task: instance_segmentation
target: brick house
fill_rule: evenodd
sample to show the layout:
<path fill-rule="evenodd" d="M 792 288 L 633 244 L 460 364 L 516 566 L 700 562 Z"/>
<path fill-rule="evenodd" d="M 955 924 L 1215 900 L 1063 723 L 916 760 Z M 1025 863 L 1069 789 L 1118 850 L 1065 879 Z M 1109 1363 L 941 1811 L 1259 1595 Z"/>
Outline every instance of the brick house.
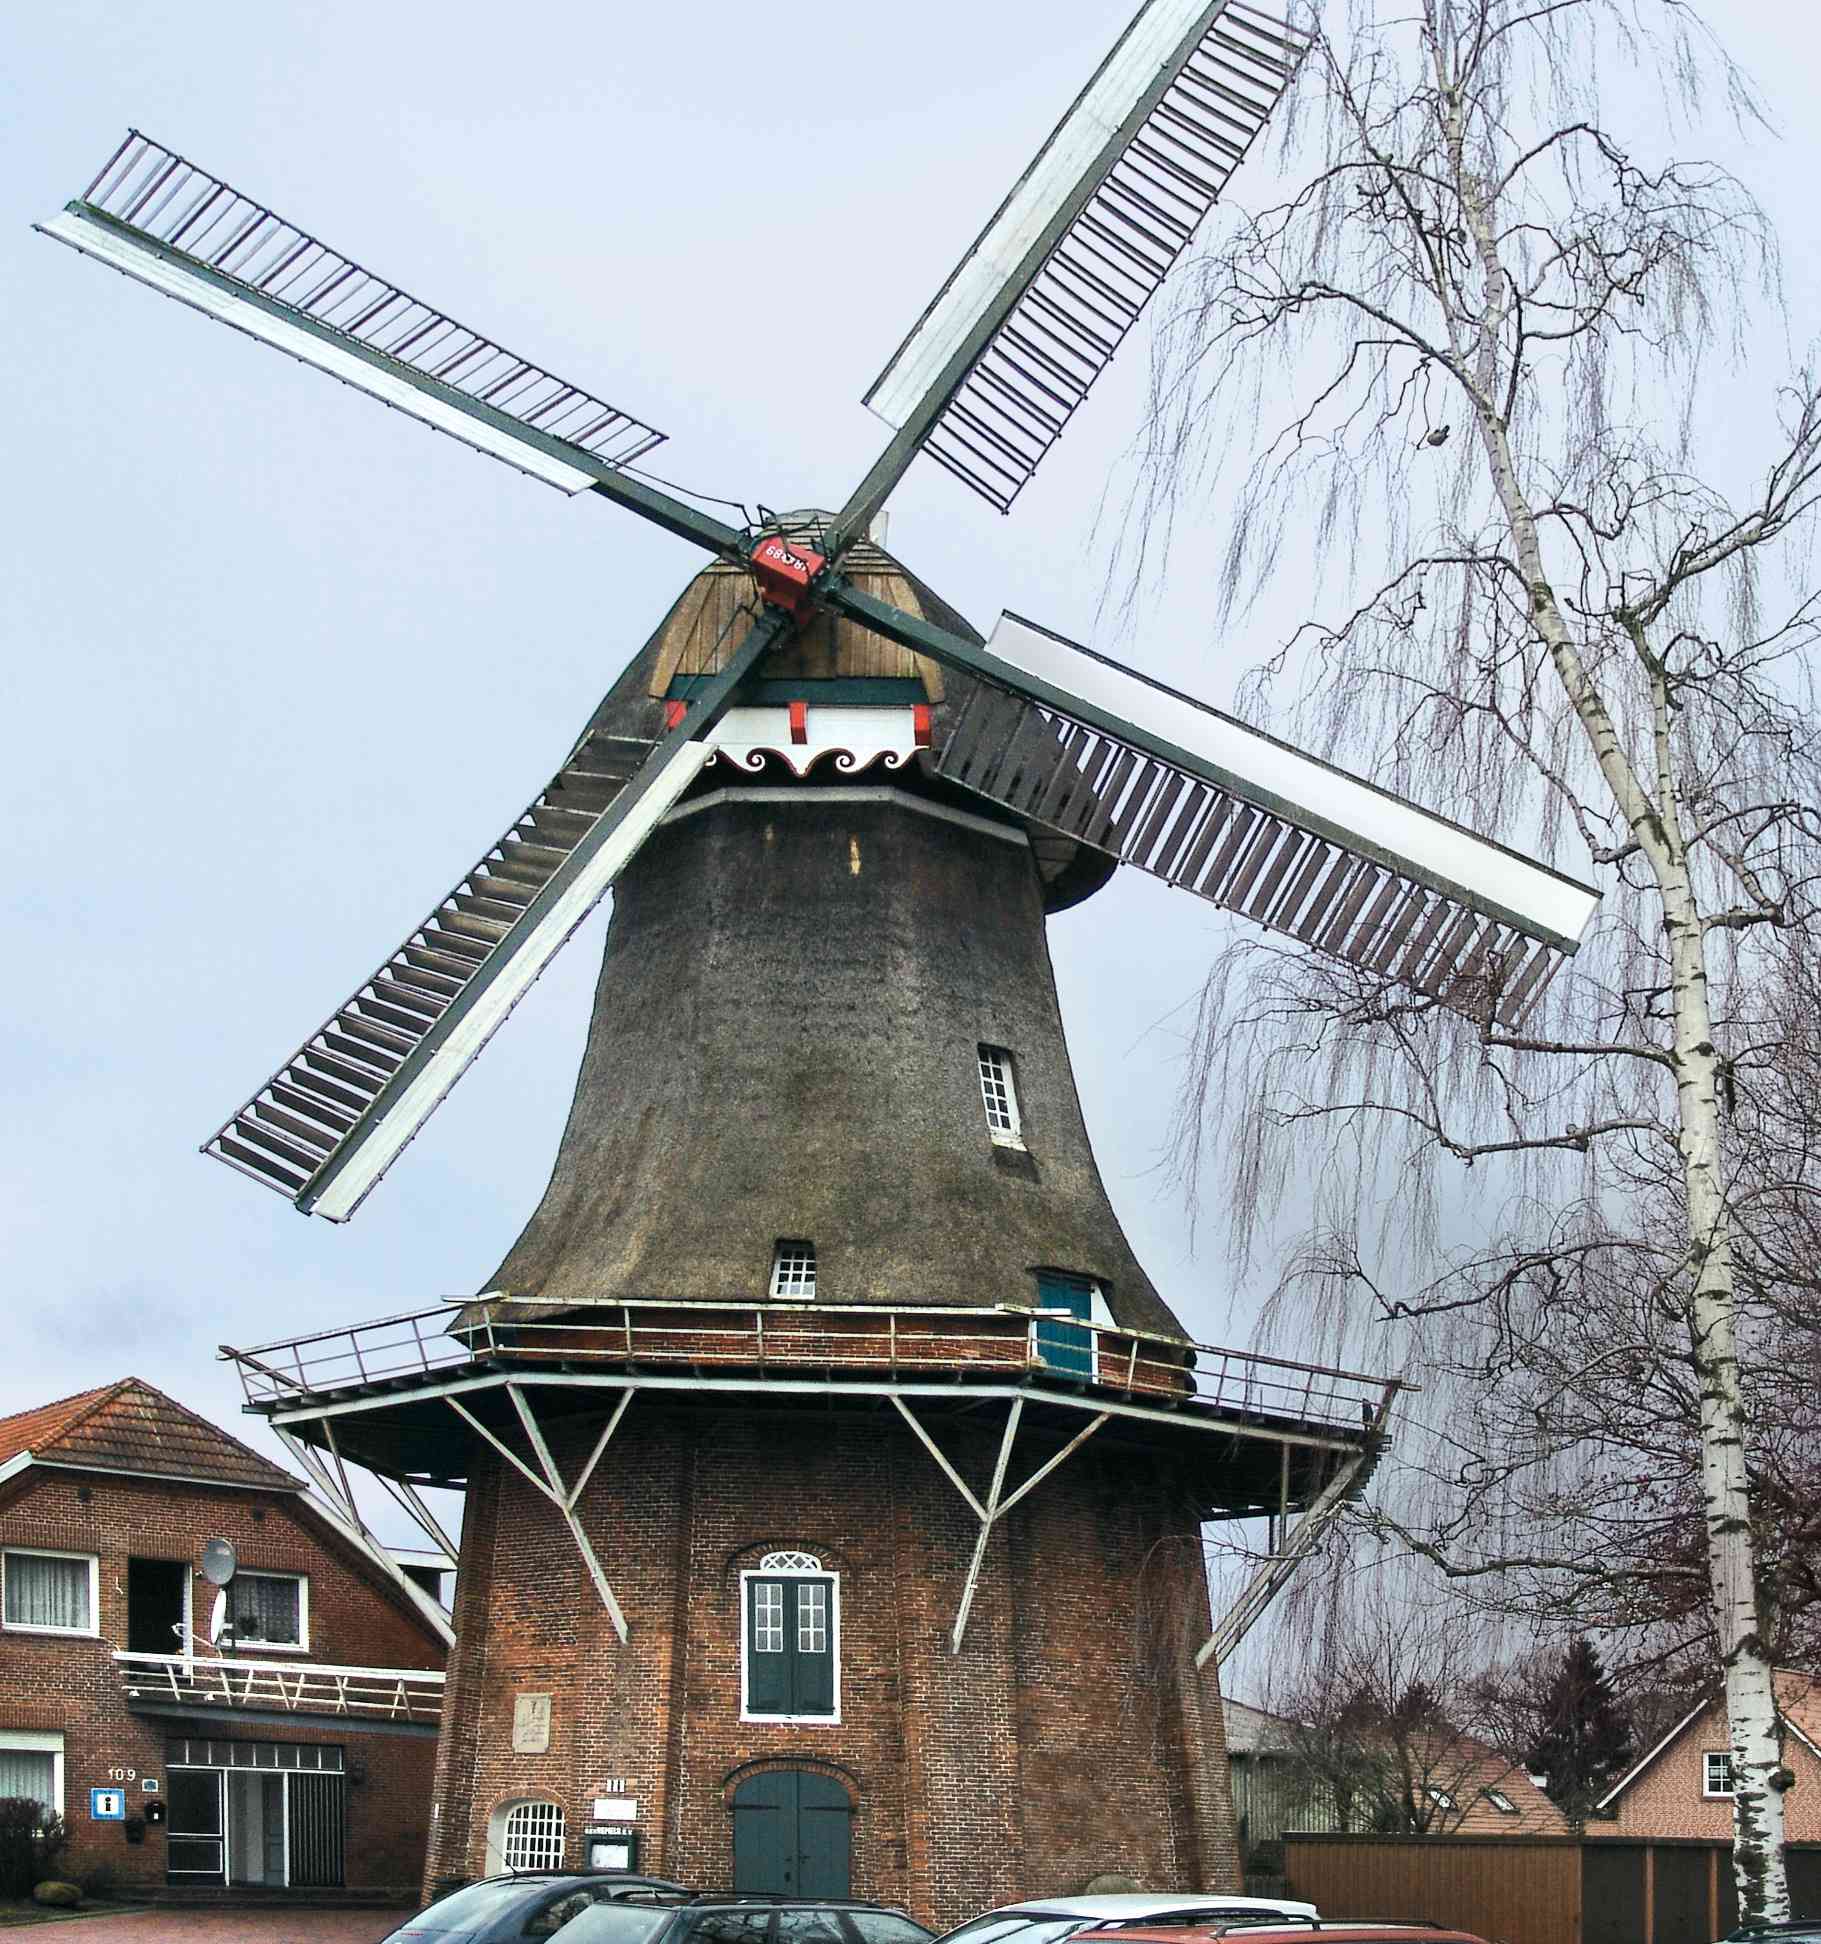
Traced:
<path fill-rule="evenodd" d="M 33 1796 L 64 1815 L 73 1839 L 61 1868 L 74 1875 L 105 1869 L 133 1889 L 331 1887 L 409 1891 L 419 1882 L 427 1835 L 442 1669 L 452 1635 L 436 1604 L 384 1554 L 281 1469 L 141 1380 L 131 1377 L 0 1420 L 0 1796 Z M 231 1646 L 219 1651 L 208 1639 L 216 1591 L 195 1566 L 205 1541 L 231 1541 L 240 1564 L 224 1599 Z"/>
<path fill-rule="evenodd" d="M 1588 1836 L 1733 1839 L 1733 1819 L 1730 1740 L 1723 1696 L 1715 1693 L 1684 1716 L 1599 1803 Z M 1774 1679 L 1785 1726 L 1784 1761 L 1796 1779 L 1785 1799 L 1787 1839 L 1793 1843 L 1821 1843 L 1821 1682 L 1795 1670 L 1779 1670 Z"/>
<path fill-rule="evenodd" d="M 1420 1796 L 1428 1806 L 1430 1836 L 1567 1836 L 1569 1821 L 1524 1769 L 1484 1741 L 1461 1731 L 1386 1749 L 1390 1786 Z M 1229 1698 L 1223 1698 L 1227 1748 L 1233 1775 L 1233 1796 L 1243 1848 L 1274 1843 L 1286 1833 L 1344 1833 L 1331 1786 L 1309 1773 L 1299 1758 L 1296 1723 Z M 1350 1834 L 1372 1834 L 1372 1816 L 1356 1810 Z"/>

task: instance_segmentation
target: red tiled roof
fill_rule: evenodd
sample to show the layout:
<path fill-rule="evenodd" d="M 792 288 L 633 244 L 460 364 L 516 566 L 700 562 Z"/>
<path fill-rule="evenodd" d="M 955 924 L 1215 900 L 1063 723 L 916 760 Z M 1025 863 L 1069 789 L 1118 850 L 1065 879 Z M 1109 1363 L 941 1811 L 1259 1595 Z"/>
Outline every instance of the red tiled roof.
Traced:
<path fill-rule="evenodd" d="M 0 1463 L 27 1450 L 39 1461 L 292 1491 L 301 1489 L 301 1482 L 234 1438 L 138 1378 L 129 1378 L 0 1420 Z"/>
<path fill-rule="evenodd" d="M 37 1449 L 53 1438 L 71 1421 L 119 1388 L 119 1383 L 85 1391 L 0 1420 L 0 1464 L 24 1451 Z"/>

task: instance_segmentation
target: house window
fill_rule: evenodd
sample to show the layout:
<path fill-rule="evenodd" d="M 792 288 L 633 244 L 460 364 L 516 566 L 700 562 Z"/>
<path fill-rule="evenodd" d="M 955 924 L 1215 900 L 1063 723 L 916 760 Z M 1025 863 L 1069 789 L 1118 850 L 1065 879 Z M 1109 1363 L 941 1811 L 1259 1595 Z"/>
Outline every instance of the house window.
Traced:
<path fill-rule="evenodd" d="M 509 1872 L 555 1870 L 564 1862 L 565 1820 L 563 1808 L 553 1801 L 533 1800 L 512 1804 L 505 1814 L 501 1847 L 503 1869 Z"/>
<path fill-rule="evenodd" d="M 1499 1789 L 1488 1787 L 1483 1792 L 1495 1810 L 1502 1815 L 1515 1815 L 1519 1813 L 1517 1806 L 1508 1794 Z"/>
<path fill-rule="evenodd" d="M 791 1551 L 765 1554 L 757 1571 L 743 1573 L 742 1720 L 838 1720 L 838 1577 L 825 1572 L 815 1555 Z"/>
<path fill-rule="evenodd" d="M 1729 1751 L 1709 1752 L 1703 1755 L 1703 1793 L 1707 1798 L 1730 1797 L 1734 1794 L 1734 1781 L 1731 1755 Z"/>
<path fill-rule="evenodd" d="M 1442 1788 L 1432 1786 L 1427 1788 L 1426 1794 L 1436 1807 L 1445 1811 L 1453 1811 L 1457 1806 L 1455 1798 L 1451 1792 Z"/>
<path fill-rule="evenodd" d="M 979 1077 L 986 1119 L 991 1139 L 999 1145 L 1022 1147 L 1021 1122 L 1014 1080 L 1011 1054 L 1006 1049 L 981 1043 L 977 1049 Z"/>
<path fill-rule="evenodd" d="M 307 1645 L 307 1581 L 302 1575 L 243 1572 L 237 1573 L 230 1584 L 228 1613 L 236 1648 L 271 1649 L 304 1649 Z"/>
<path fill-rule="evenodd" d="M 98 1632 L 98 1560 L 93 1556 L 23 1548 L 6 1550 L 0 1563 L 4 1581 L 3 1619 L 6 1628 L 27 1631 L 95 1636 Z"/>
<path fill-rule="evenodd" d="M 816 1297 L 816 1255 L 813 1241 L 797 1238 L 782 1238 L 776 1244 L 769 1294 L 775 1299 L 811 1301 Z"/>
<path fill-rule="evenodd" d="M 0 1799 L 16 1798 L 36 1801 L 47 1815 L 63 1813 L 63 1735 L 59 1732 L 0 1730 Z"/>

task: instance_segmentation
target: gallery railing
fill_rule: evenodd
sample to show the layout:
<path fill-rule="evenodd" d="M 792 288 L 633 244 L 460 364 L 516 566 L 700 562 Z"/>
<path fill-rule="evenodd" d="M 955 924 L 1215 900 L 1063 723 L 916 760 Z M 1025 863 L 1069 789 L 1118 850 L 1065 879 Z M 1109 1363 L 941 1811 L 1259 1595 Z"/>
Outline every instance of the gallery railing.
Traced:
<path fill-rule="evenodd" d="M 1360 1430 L 1374 1421 L 1394 1384 L 1381 1377 L 1109 1326 L 1056 1310 L 628 1301 L 580 1307 L 493 1295 L 220 1353 L 239 1367 L 248 1404 L 263 1410 L 284 1409 L 334 1394 L 416 1386 L 425 1380 L 475 1374 L 491 1367 L 599 1368 L 771 1381 L 803 1379 L 909 1381 L 932 1375 L 1059 1382 L 1208 1412 Z"/>

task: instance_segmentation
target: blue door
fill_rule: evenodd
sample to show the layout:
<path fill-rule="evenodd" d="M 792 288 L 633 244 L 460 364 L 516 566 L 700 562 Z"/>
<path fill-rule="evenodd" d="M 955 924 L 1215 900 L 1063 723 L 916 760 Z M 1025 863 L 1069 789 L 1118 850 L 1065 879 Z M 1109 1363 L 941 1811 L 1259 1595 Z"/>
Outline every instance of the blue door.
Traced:
<path fill-rule="evenodd" d="M 1095 1376 L 1093 1338 L 1091 1330 L 1057 1320 L 1039 1319 L 1036 1328 L 1038 1354 L 1045 1364 L 1058 1371 L 1090 1378 Z M 1084 1321 L 1092 1320 L 1092 1284 L 1087 1278 L 1039 1269 L 1037 1275 L 1039 1308 L 1064 1308 Z"/>
<path fill-rule="evenodd" d="M 734 1888 L 736 1893 L 813 1898 L 847 1898 L 850 1894 L 851 1805 L 845 1788 L 831 1777 L 807 1770 L 774 1770 L 751 1776 L 737 1786 L 734 1798 Z"/>

